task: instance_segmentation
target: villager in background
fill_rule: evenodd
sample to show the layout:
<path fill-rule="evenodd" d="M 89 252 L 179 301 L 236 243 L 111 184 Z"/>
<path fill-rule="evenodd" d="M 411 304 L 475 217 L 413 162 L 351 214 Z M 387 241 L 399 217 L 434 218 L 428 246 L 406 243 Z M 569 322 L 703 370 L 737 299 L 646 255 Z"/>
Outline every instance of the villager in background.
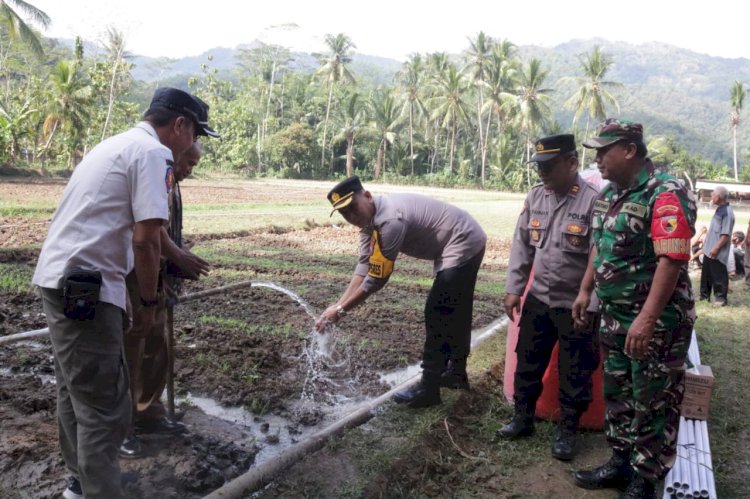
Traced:
<path fill-rule="evenodd" d="M 602 316 L 600 338 L 604 359 L 604 393 L 606 405 L 606 436 L 614 454 L 607 463 L 595 469 L 575 472 L 575 482 L 583 488 L 623 488 L 622 498 L 655 498 L 655 484 L 665 476 L 674 463 L 686 357 L 695 318 L 694 300 L 687 268 L 696 214 L 696 205 L 693 195 L 676 178 L 656 170 L 648 157 L 641 124 L 609 119 L 599 126 L 595 136 L 582 144 L 596 150 L 596 160 L 603 176 L 611 181 L 600 193 L 594 207 L 592 226 L 595 247 L 579 294 L 573 306 L 574 318 L 583 319 L 595 283 Z"/>
<path fill-rule="evenodd" d="M 167 318 L 180 293 L 182 278 L 195 279 L 208 273 L 209 264 L 191 252 L 188 245 L 182 245 L 182 203 L 179 183 L 190 175 L 201 158 L 201 145 L 197 141 L 174 162 L 174 185 L 169 196 L 169 223 L 161 230 L 161 251 L 162 255 L 158 286 L 159 292 L 159 302 L 156 306 L 154 323 L 146 326 L 140 318 L 147 308 L 142 305 L 137 276 L 133 271 L 126 277 L 126 282 L 133 320 L 132 326 L 125 336 L 125 350 L 130 376 L 130 386 L 133 405 L 133 422 L 131 430 L 120 448 L 119 455 L 125 458 L 136 458 L 142 456 L 142 448 L 137 435 L 146 433 L 177 434 L 186 431 L 185 425 L 170 418 L 161 399 L 166 386 L 170 365 L 169 332 L 167 328 Z"/>
<path fill-rule="evenodd" d="M 118 451 L 130 423 L 131 409 L 128 374 L 123 351 L 123 333 L 127 319 L 125 276 L 134 269 L 138 276 L 141 303 L 147 310 L 139 317 L 144 328 L 154 323 L 155 306 L 160 302 L 157 287 L 162 223 L 168 219 L 168 196 L 173 186 L 173 160 L 193 144 L 197 136 L 214 133 L 200 117 L 204 110 L 194 96 L 177 89 L 161 88 L 156 90 L 144 120 L 131 129 L 104 141 L 91 150 L 73 172 L 51 224 L 39 257 L 33 281 L 40 289 L 53 348 L 57 389 L 57 414 L 62 455 L 71 476 L 65 498 L 117 498 L 122 496 Z"/>
<path fill-rule="evenodd" d="M 579 419 L 592 401 L 592 375 L 599 362 L 596 338 L 598 300 L 592 300 L 582 326 L 573 323 L 572 308 L 588 263 L 591 244 L 591 214 L 598 191 L 578 174 L 578 158 L 574 136 L 569 134 L 544 137 L 536 142 L 536 151 L 530 161 L 535 162 L 541 182 L 533 187 L 527 196 L 515 229 L 509 264 L 504 301 L 505 310 L 511 320 L 521 313 L 519 337 L 516 349 L 517 362 L 514 380 L 514 418 L 497 432 L 499 438 L 513 438 L 532 435 L 534 428 L 534 416 L 537 401 L 542 392 L 542 378 L 548 366 L 555 344 L 559 342 L 559 395 L 561 411 L 560 424 L 552 446 L 552 457 L 567 461 L 574 457 Z M 531 287 L 521 310 L 521 299 L 534 265 Z"/>
<path fill-rule="evenodd" d="M 730 279 L 736 279 L 736 278 L 745 276 L 744 257 L 744 246 L 745 234 L 741 231 L 734 231 L 732 235 L 731 244 L 731 250 L 729 253 L 727 268 Z"/>
<path fill-rule="evenodd" d="M 726 306 L 728 302 L 727 296 L 729 279 L 727 266 L 731 245 L 730 240 L 734 225 L 735 219 L 733 211 L 729 205 L 728 192 L 724 186 L 717 186 L 711 194 L 711 203 L 717 207 L 710 223 L 703 247 L 703 261 L 700 285 L 700 299 L 708 301 L 711 297 L 712 291 L 714 296 L 714 304 L 718 306 Z"/>
<path fill-rule="evenodd" d="M 475 219 L 466 212 L 447 203 L 416 194 L 394 194 L 387 196 L 374 196 L 363 188 L 358 176 L 353 176 L 336 185 L 327 195 L 334 209 L 350 223 L 361 229 L 359 259 L 350 283 L 338 301 L 327 308 L 314 325 L 318 331 L 323 331 L 327 324 L 337 322 L 345 314 L 382 288 L 391 277 L 397 257 L 401 253 L 420 259 L 432 260 L 435 277 L 424 308 L 426 335 L 422 359 L 422 379 L 416 387 L 398 392 L 395 396 L 395 401 L 414 407 L 424 407 L 441 403 L 440 386 L 469 389 L 466 366 L 470 348 L 474 290 L 478 272 L 485 251 L 486 235 Z"/>

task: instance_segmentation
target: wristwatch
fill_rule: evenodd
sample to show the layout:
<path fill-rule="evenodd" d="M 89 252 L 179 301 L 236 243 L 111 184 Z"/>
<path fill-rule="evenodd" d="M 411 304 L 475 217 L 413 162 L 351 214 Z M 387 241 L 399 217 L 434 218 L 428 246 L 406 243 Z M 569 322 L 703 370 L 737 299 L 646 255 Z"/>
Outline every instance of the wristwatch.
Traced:
<path fill-rule="evenodd" d="M 336 313 L 338 317 L 342 317 L 346 315 L 347 311 L 339 304 L 337 304 L 336 309 Z"/>
<path fill-rule="evenodd" d="M 142 306 L 145 307 L 152 307 L 158 305 L 159 301 L 158 294 L 154 299 L 150 300 L 146 300 L 142 297 L 140 297 L 140 301 Z"/>

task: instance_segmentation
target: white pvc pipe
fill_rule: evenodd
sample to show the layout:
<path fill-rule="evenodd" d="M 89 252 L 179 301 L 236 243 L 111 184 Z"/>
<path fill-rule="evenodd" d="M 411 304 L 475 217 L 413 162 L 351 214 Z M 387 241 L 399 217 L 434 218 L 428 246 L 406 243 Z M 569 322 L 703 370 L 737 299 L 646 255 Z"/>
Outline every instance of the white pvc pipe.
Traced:
<path fill-rule="evenodd" d="M 0 337 L 0 345 L 8 344 L 29 339 L 34 338 L 45 336 L 49 334 L 49 328 L 42 328 L 44 329 L 39 329 Z"/>
<path fill-rule="evenodd" d="M 398 391 L 409 387 L 419 382 L 419 374 L 415 376 L 371 401 L 367 402 L 363 406 L 342 419 L 316 433 L 309 438 L 289 448 L 278 455 L 275 459 L 267 461 L 249 470 L 206 496 L 204 499 L 220 499 L 245 497 L 250 493 L 269 483 L 279 474 L 307 455 L 323 447 L 329 439 L 347 429 L 361 425 L 373 417 L 378 407 L 390 399 Z M 481 344 L 495 332 L 507 327 L 508 321 L 506 317 L 489 325 L 485 330 L 472 341 L 471 346 L 472 350 Z"/>
<path fill-rule="evenodd" d="M 701 497 L 708 497 L 708 486 L 706 456 L 703 446 L 703 435 L 706 426 L 705 422 L 696 422 L 697 434 L 698 462 L 699 466 L 700 488 Z"/>
<path fill-rule="evenodd" d="M 689 490 L 693 496 L 698 497 L 700 496 L 700 484 L 698 466 L 698 454 L 696 446 L 695 424 L 694 420 L 688 420 L 688 424 L 690 441 L 689 451 L 690 459 L 690 471 Z"/>
<path fill-rule="evenodd" d="M 708 433 L 707 431 L 702 432 L 702 440 L 704 455 L 706 459 L 707 486 L 708 490 L 708 494 L 710 499 L 716 499 L 717 497 L 715 488 L 713 468 L 712 467 L 712 461 Z"/>
<path fill-rule="evenodd" d="M 676 452 L 676 460 L 673 469 L 675 473 L 673 477 L 672 486 L 674 490 L 679 492 L 682 487 L 684 471 L 684 444 L 686 429 L 685 421 L 683 417 L 680 417 L 680 421 L 678 429 Z"/>

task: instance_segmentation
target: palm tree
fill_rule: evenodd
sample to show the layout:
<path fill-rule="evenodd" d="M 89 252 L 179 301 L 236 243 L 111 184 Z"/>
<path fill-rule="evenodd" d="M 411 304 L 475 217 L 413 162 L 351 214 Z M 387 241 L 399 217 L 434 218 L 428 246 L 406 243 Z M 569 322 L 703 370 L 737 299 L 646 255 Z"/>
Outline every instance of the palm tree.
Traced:
<path fill-rule="evenodd" d="M 389 144 L 395 141 L 396 136 L 400 122 L 400 114 L 394 98 L 389 89 L 379 88 L 372 95 L 370 101 L 370 108 L 373 121 L 371 125 L 380 139 L 376 157 L 374 176 L 375 181 L 379 178 L 381 172 L 385 178 L 386 166 L 386 157 Z"/>
<path fill-rule="evenodd" d="M 519 74 L 519 86 L 516 92 L 518 101 L 518 123 L 526 138 L 526 154 L 525 161 L 530 160 L 532 137 L 538 128 L 549 122 L 551 115 L 551 111 L 549 107 L 549 94 L 553 89 L 543 88 L 544 81 L 548 75 L 548 71 L 542 69 L 540 60 L 533 58 Z M 527 166 L 527 182 L 530 188 L 531 183 L 530 166 Z"/>
<path fill-rule="evenodd" d="M 355 140 L 360 131 L 367 125 L 367 111 L 365 106 L 360 99 L 361 95 L 356 92 L 352 92 L 344 102 L 344 106 L 339 108 L 338 119 L 340 126 L 339 132 L 334 140 L 346 140 L 347 145 L 346 154 L 346 173 L 348 178 L 353 175 L 353 153 Z"/>
<path fill-rule="evenodd" d="M 111 65 L 111 76 L 109 88 L 108 102 L 107 111 L 102 131 L 101 140 L 105 139 L 110 121 L 114 104 L 119 94 L 127 85 L 130 78 L 129 71 L 130 67 L 125 60 L 128 56 L 125 48 L 126 42 L 124 34 L 114 28 L 110 27 L 107 29 L 108 41 L 107 49 L 108 55 L 108 61 Z"/>
<path fill-rule="evenodd" d="M 740 112 L 741 112 L 746 94 L 743 83 L 738 80 L 736 80 L 731 90 L 731 103 L 732 111 L 730 119 L 730 123 L 732 128 L 733 140 L 733 149 L 734 171 L 735 181 L 738 181 L 737 145 L 737 129 L 740 123 Z"/>
<path fill-rule="evenodd" d="M 22 0 L 0 0 L 0 23 L 4 24 L 12 38 L 18 39 L 30 46 L 33 51 L 38 55 L 43 55 L 43 48 L 40 40 L 37 35 L 31 28 L 9 4 L 11 4 L 17 9 L 21 11 L 35 23 L 40 25 L 46 29 L 51 22 L 50 18 L 45 12 Z"/>
<path fill-rule="evenodd" d="M 350 50 L 356 47 L 349 37 L 342 33 L 336 35 L 326 34 L 325 42 L 329 49 L 329 53 L 326 57 L 321 59 L 321 67 L 315 72 L 323 81 L 328 90 L 328 96 L 324 126 L 321 156 L 321 168 L 323 168 L 325 160 L 325 152 L 328 123 L 333 92 L 335 85 L 342 79 L 353 82 L 354 78 L 352 74 L 348 69 L 346 65 L 351 61 Z"/>
<path fill-rule="evenodd" d="M 484 154 L 486 158 L 489 147 L 489 139 L 491 132 L 492 118 L 496 117 L 498 136 L 503 136 L 505 122 L 508 116 L 512 114 L 516 108 L 517 100 L 513 92 L 517 85 L 519 63 L 515 56 L 516 46 L 507 40 L 503 40 L 494 45 L 484 85 L 487 89 L 488 93 L 483 112 L 487 112 L 487 119 L 485 131 L 485 147 Z M 499 148 L 497 159 L 501 168 L 503 160 L 502 148 Z"/>
<path fill-rule="evenodd" d="M 88 105 L 91 95 L 91 87 L 84 78 L 76 62 L 59 61 L 50 74 L 49 89 L 50 95 L 46 117 L 43 124 L 43 130 L 47 140 L 40 155 L 45 153 L 49 148 L 55 134 L 59 129 L 67 132 L 69 136 L 68 146 L 69 158 L 69 166 L 73 166 L 75 148 L 81 133 L 85 128 L 89 117 Z"/>
<path fill-rule="evenodd" d="M 415 111 L 420 115 L 426 115 L 427 111 L 424 103 L 422 99 L 422 89 L 425 72 L 424 64 L 420 54 L 414 54 L 410 58 L 404 65 L 403 71 L 399 72 L 397 76 L 399 78 L 402 88 L 403 107 L 402 111 L 408 111 L 409 119 L 409 153 L 411 165 L 411 171 L 412 177 L 415 173 L 414 162 L 415 157 L 414 150 L 414 125 Z"/>
<path fill-rule="evenodd" d="M 591 120 L 601 121 L 608 116 L 606 108 L 608 104 L 613 106 L 619 113 L 619 104 L 613 95 L 607 90 L 622 87 L 621 83 L 603 80 L 614 62 L 600 51 L 600 47 L 596 46 L 590 54 L 582 54 L 578 56 L 581 68 L 585 76 L 580 77 L 570 77 L 562 78 L 561 81 L 573 81 L 579 86 L 575 94 L 571 96 L 565 104 L 565 106 L 576 110 L 573 121 L 573 127 L 581 116 L 586 110 L 586 129 L 584 137 L 588 135 Z M 581 158 L 581 167 L 584 168 L 586 149 L 582 147 Z"/>
<path fill-rule="evenodd" d="M 465 123 L 469 121 L 467 109 L 467 104 L 464 99 L 467 87 L 465 81 L 454 64 L 449 63 L 445 72 L 437 76 L 435 83 L 435 94 L 431 100 L 433 118 L 439 118 L 445 128 L 450 127 L 451 134 L 450 147 L 449 173 L 453 174 L 453 166 L 456 147 L 456 139 L 459 121 Z"/>
<path fill-rule="evenodd" d="M 479 143 L 481 159 L 481 185 L 484 186 L 485 178 L 486 148 L 486 136 L 483 131 L 482 114 L 484 103 L 484 84 L 488 74 L 488 70 L 491 60 L 491 52 L 494 41 L 481 30 L 474 40 L 469 39 L 470 47 L 466 52 L 468 63 L 466 70 L 470 78 L 479 89 L 479 99 L 477 103 L 477 119 L 479 135 Z"/>
<path fill-rule="evenodd" d="M 432 103 L 432 98 L 435 94 L 437 86 L 436 82 L 444 78 L 445 73 L 448 71 L 449 62 L 447 53 L 443 52 L 436 52 L 428 55 L 428 72 L 430 84 L 428 88 L 430 93 L 428 100 L 428 104 Z M 439 117 L 431 117 L 431 121 L 425 129 L 425 138 L 429 138 L 431 129 L 434 141 L 431 155 L 430 166 L 430 173 L 434 172 L 436 162 L 438 156 L 441 122 Z"/>

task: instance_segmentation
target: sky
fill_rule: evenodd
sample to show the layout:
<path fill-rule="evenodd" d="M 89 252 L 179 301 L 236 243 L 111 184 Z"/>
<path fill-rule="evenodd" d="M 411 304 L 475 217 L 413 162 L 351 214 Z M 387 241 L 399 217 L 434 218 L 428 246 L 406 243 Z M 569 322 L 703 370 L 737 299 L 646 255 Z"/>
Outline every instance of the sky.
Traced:
<path fill-rule="evenodd" d="M 27 0 L 51 16 L 52 25 L 41 33 L 48 37 L 74 38 L 77 34 L 87 41 L 104 41 L 107 27 L 113 27 L 126 34 L 126 47 L 131 54 L 177 58 L 199 54 L 216 47 L 233 47 L 256 39 L 307 52 L 325 52 L 323 40 L 326 34 L 345 33 L 356 45 L 355 52 L 404 60 L 412 53 L 446 52 L 459 53 L 468 47 L 468 39 L 481 31 L 495 39 L 507 39 L 516 44 L 550 47 L 574 39 L 600 38 L 637 44 L 657 41 L 715 56 L 750 59 L 750 43 L 745 26 L 750 18 L 750 2 L 739 0 L 714 0 L 700 3 L 671 0 L 630 0 L 621 4 L 598 0 L 449 0 L 265 0 L 253 2 L 238 0 Z"/>

